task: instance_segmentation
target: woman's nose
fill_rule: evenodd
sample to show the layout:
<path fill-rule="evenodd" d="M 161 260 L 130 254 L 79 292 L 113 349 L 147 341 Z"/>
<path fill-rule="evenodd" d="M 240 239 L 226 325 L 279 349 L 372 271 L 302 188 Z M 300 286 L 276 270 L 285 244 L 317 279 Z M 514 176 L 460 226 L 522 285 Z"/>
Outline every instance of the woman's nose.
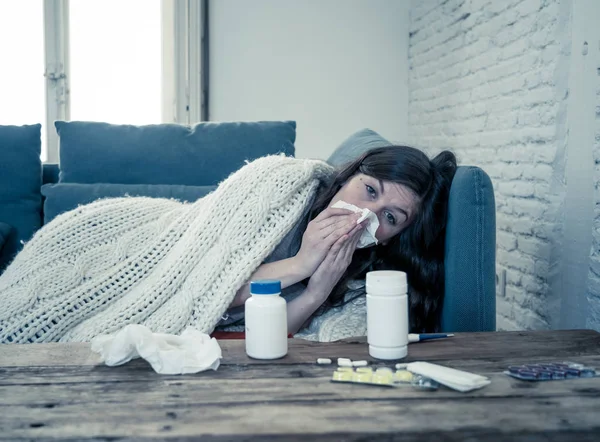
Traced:
<path fill-rule="evenodd" d="M 382 225 L 384 220 L 383 217 L 383 207 L 380 207 L 378 204 L 371 202 L 367 204 L 364 207 L 368 209 L 372 212 L 375 213 L 379 221 L 379 224 Z"/>
<path fill-rule="evenodd" d="M 378 204 L 375 202 L 369 202 L 364 206 L 372 212 L 376 214 L 378 218 L 381 218 L 383 210 L 383 207 L 382 207 Z"/>

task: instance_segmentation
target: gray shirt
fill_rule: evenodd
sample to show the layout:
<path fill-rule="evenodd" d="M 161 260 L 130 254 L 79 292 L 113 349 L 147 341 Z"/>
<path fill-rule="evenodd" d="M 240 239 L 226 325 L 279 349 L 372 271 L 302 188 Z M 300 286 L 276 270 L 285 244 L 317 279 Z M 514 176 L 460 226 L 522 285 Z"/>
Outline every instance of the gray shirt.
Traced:
<path fill-rule="evenodd" d="M 303 213 L 299 221 L 282 240 L 268 257 L 263 262 L 263 264 L 282 260 L 295 256 L 300 249 L 302 237 L 308 223 L 311 205 L 309 204 Z M 240 325 L 244 325 L 244 304 L 230 309 L 226 312 L 221 320 L 217 325 L 217 330 L 227 327 Z M 301 294 L 305 290 L 306 286 L 300 282 L 283 289 L 281 295 L 288 303 Z"/>

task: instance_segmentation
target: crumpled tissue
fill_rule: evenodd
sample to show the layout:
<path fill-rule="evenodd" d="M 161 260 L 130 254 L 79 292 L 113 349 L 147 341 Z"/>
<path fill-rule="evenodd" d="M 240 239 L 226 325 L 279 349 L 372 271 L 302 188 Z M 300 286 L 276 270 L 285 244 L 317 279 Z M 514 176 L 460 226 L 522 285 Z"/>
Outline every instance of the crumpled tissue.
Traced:
<path fill-rule="evenodd" d="M 356 213 L 361 213 L 361 215 L 357 222 L 357 225 L 366 219 L 369 220 L 357 244 L 357 248 L 364 248 L 372 245 L 376 245 L 378 241 L 375 235 L 380 224 L 376 214 L 368 209 L 366 208 L 360 208 L 341 200 L 340 200 L 330 207 L 335 208 L 341 208 L 349 210 Z"/>
<path fill-rule="evenodd" d="M 147 360 L 156 372 L 162 374 L 182 374 L 195 373 L 210 369 L 217 370 L 222 356 L 222 352 L 217 340 L 193 328 L 188 328 L 182 332 L 180 336 L 170 334 L 154 333 L 144 325 L 130 324 L 113 334 L 96 336 L 91 342 L 91 350 L 100 354 L 102 360 L 109 366 L 121 365 L 139 357 Z"/>

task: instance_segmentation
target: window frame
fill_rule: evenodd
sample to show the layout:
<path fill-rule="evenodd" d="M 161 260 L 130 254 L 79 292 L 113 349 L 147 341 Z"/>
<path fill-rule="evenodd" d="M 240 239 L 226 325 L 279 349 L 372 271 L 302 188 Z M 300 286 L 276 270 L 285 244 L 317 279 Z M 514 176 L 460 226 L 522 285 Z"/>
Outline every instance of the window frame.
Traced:
<path fill-rule="evenodd" d="M 164 123 L 168 122 L 191 125 L 207 119 L 208 61 L 208 0 L 161 0 L 162 64 L 161 118 Z M 44 33 L 46 113 L 45 133 L 41 135 L 47 139 L 45 163 L 59 163 L 59 139 L 54 127 L 54 120 L 70 120 L 69 0 L 44 0 Z"/>
<path fill-rule="evenodd" d="M 59 163 L 58 145 L 58 136 L 54 127 L 54 120 L 70 120 L 69 77 L 69 7 L 68 0 L 44 0 L 44 39 L 45 67 L 44 76 L 46 80 L 45 88 L 46 96 L 46 109 L 45 134 L 41 135 L 46 137 L 46 157 L 45 162 L 52 163 Z"/>

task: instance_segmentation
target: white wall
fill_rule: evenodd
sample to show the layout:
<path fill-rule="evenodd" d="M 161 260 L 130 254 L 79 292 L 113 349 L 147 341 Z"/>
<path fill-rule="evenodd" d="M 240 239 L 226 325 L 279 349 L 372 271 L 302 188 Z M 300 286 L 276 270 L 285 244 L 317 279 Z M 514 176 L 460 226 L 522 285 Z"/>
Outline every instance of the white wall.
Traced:
<path fill-rule="evenodd" d="M 479 165 L 490 175 L 494 184 L 497 209 L 497 266 L 507 272 L 505 292 L 497 291 L 497 324 L 500 329 L 539 329 L 553 326 L 549 305 L 552 254 L 557 217 L 551 186 L 556 183 L 555 171 L 561 157 L 557 153 L 563 144 L 565 95 L 568 85 L 568 71 L 563 73 L 561 67 L 569 67 L 568 56 L 561 51 L 565 42 L 570 50 L 569 8 L 567 3 L 556 0 L 448 0 L 412 0 L 411 35 L 409 46 L 410 74 L 409 127 L 412 143 L 434 150 L 449 147 L 456 151 L 460 163 Z"/>
<path fill-rule="evenodd" d="M 589 314 L 586 327 L 600 331 L 600 29 L 597 24 L 593 27 L 589 21 L 588 30 L 591 35 L 585 36 L 590 39 L 588 69 L 596 70 L 596 75 L 591 74 L 592 82 L 591 87 L 585 89 L 591 95 L 596 94 L 592 98 L 595 104 L 595 112 L 594 116 L 595 122 L 593 126 L 595 142 L 593 150 L 594 166 L 595 170 L 594 183 L 595 187 L 593 237 L 590 255 L 590 262 L 588 280 L 587 298 L 589 305 Z M 590 13 L 591 20 L 596 20 L 600 15 L 600 4 L 594 2 L 591 8 L 586 8 L 585 12 Z M 590 2 L 585 5 L 590 7 Z"/>
<path fill-rule="evenodd" d="M 410 15 L 411 37 L 409 41 L 409 133 L 414 144 L 434 150 L 449 147 L 456 151 L 460 162 L 478 165 L 488 172 L 494 184 L 497 207 L 497 267 L 506 271 L 506 288 L 497 292 L 497 324 L 499 329 L 600 328 L 600 77 L 597 70 L 600 66 L 600 29 L 597 25 L 600 3 L 596 0 L 412 0 Z"/>
<path fill-rule="evenodd" d="M 405 141 L 407 129 L 408 84 L 408 30 L 409 2 L 397 0 L 219 0 L 210 2 L 209 14 L 210 40 L 210 68 L 209 119 L 213 121 L 252 120 L 297 120 L 297 157 L 326 158 L 342 140 L 357 130 L 367 127 L 374 129 L 392 141 Z"/>

